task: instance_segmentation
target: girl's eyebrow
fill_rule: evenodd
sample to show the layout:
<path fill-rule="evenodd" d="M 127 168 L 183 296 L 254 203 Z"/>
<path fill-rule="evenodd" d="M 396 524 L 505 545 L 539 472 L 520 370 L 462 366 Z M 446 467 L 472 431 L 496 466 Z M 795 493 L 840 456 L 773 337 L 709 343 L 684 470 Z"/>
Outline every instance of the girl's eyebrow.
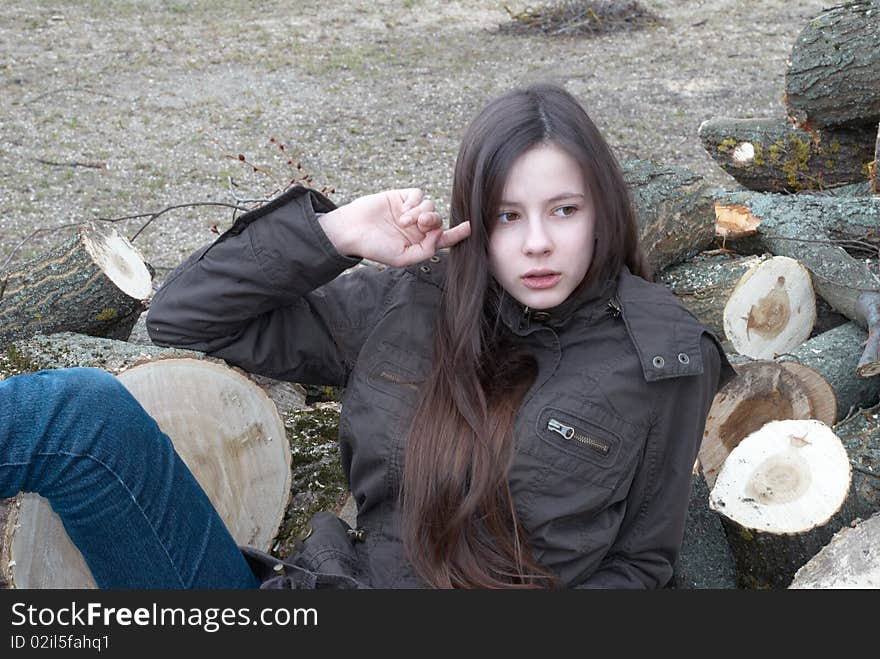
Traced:
<path fill-rule="evenodd" d="M 546 200 L 546 203 L 554 203 L 565 199 L 576 198 L 584 198 L 584 194 L 571 192 L 573 193 L 563 193 Z M 510 206 L 514 206 L 519 205 L 515 202 L 505 200 L 501 200 L 500 203 L 501 205 Z"/>

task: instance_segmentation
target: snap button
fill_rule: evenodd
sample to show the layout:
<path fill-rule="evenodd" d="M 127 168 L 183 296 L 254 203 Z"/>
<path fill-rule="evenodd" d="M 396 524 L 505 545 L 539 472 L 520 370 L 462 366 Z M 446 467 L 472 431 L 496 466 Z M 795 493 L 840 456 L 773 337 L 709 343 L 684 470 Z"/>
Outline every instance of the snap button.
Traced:
<path fill-rule="evenodd" d="M 285 567 L 282 563 L 276 563 L 273 567 L 273 571 L 280 573 L 284 573 Z"/>
<path fill-rule="evenodd" d="M 429 266 L 425 265 L 424 265 L 420 267 L 420 269 L 421 271 L 427 273 L 431 270 Z"/>
<path fill-rule="evenodd" d="M 365 530 L 361 529 L 348 529 L 347 533 L 353 542 L 363 542 L 366 534 Z"/>
<path fill-rule="evenodd" d="M 538 322 L 542 322 L 547 320 L 551 315 L 547 312 L 538 311 L 532 314 L 532 319 Z"/>
<path fill-rule="evenodd" d="M 678 358 L 678 359 L 681 364 L 688 364 L 690 360 L 688 355 L 684 353 L 679 353 Z"/>
<path fill-rule="evenodd" d="M 440 257 L 436 255 L 435 255 L 429 258 L 430 262 L 436 263 L 440 261 Z"/>
<path fill-rule="evenodd" d="M 652 362 L 654 367 L 660 369 L 658 368 L 663 368 L 665 365 L 665 360 L 661 355 L 660 357 L 659 355 L 654 357 Z"/>

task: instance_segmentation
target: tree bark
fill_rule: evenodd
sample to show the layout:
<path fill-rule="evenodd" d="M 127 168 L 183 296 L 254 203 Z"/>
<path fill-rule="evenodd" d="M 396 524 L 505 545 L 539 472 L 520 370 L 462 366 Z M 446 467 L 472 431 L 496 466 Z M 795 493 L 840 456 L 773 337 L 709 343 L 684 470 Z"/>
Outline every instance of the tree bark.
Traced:
<path fill-rule="evenodd" d="M 657 281 L 666 285 L 695 316 L 721 339 L 725 339 L 723 316 L 725 306 L 739 280 L 748 269 L 761 260 L 758 256 L 742 256 L 725 252 L 704 252 L 687 261 L 671 266 L 658 274 Z"/>
<path fill-rule="evenodd" d="M 880 404 L 875 406 L 857 411 L 834 426 L 834 431 L 842 441 L 848 453 L 853 470 L 853 494 L 857 514 L 864 519 L 880 510 Z"/>
<path fill-rule="evenodd" d="M 622 163 L 624 177 L 631 190 L 636 210 L 640 241 L 647 261 L 655 272 L 685 260 L 708 248 L 714 239 L 715 231 L 714 199 L 701 177 L 683 168 L 671 167 L 643 160 L 630 160 Z"/>
<path fill-rule="evenodd" d="M 875 144 L 874 159 L 870 167 L 871 188 L 872 194 L 880 194 L 880 125 L 878 125 L 878 130 Z"/>
<path fill-rule="evenodd" d="M 193 473 L 237 543 L 267 550 L 276 534 L 289 499 L 291 478 L 291 456 L 284 425 L 273 403 L 259 387 L 231 368 L 201 359 L 160 359 L 127 369 L 117 376 L 171 439 L 177 452 Z M 4 560 L 0 569 L 7 582 L 17 588 L 47 588 L 94 587 L 90 572 L 82 570 L 84 563 L 46 500 L 34 494 L 19 494 L 8 515 L 4 546 Z"/>
<path fill-rule="evenodd" d="M 862 247 L 871 244 L 862 238 L 873 238 L 866 227 L 880 227 L 880 199 L 873 197 L 846 198 L 805 194 L 791 195 L 734 192 L 720 195 L 716 211 L 719 215 L 738 214 L 745 220 L 757 224 L 757 231 L 750 237 L 731 239 L 729 246 L 744 252 L 764 251 L 797 259 L 811 272 L 815 289 L 832 307 L 867 330 L 865 315 L 857 309 L 859 294 L 866 292 L 880 292 L 880 277 L 876 274 L 877 263 L 869 264 L 862 258 L 854 258 L 843 248 Z"/>
<path fill-rule="evenodd" d="M 710 510 L 708 504 L 709 490 L 704 479 L 699 473 L 694 473 L 692 483 L 692 488 L 682 546 L 674 571 L 672 584 L 675 589 L 737 589 L 737 581 L 735 564 L 719 515 Z"/>
<path fill-rule="evenodd" d="M 0 276 L 0 348 L 16 340 L 38 333 L 73 331 L 100 336 L 126 337 L 152 293 L 151 276 L 139 252 L 124 238 L 115 231 L 90 223 L 82 226 L 73 237 L 54 250 L 24 265 L 18 270 Z"/>
<path fill-rule="evenodd" d="M 835 533 L 856 518 L 849 499 L 851 472 L 848 456 L 841 442 L 827 426 L 815 420 L 784 420 L 767 424 L 741 442 L 726 461 L 711 492 L 709 507 L 721 515 L 736 564 L 740 584 L 747 588 L 776 588 L 789 586 L 795 572 L 819 551 Z"/>
<path fill-rule="evenodd" d="M 880 553 L 877 549 L 880 544 L 880 514 L 874 516 L 851 527 L 845 527 L 835 534 L 829 543 L 809 561 L 797 571 L 789 588 L 796 589 L 880 589 Z"/>
<path fill-rule="evenodd" d="M 788 114 L 800 126 L 808 130 L 813 127 L 861 124 L 876 124 L 880 118 L 880 55 L 877 38 L 880 33 L 880 0 L 861 0 L 834 7 L 818 15 L 803 29 L 793 46 L 785 79 L 785 103 Z"/>
<path fill-rule="evenodd" d="M 749 190 L 775 192 L 797 192 L 803 190 L 818 190 L 868 180 L 867 165 L 873 157 L 873 129 L 867 126 L 829 130 L 804 131 L 777 119 L 734 119 L 720 118 L 704 121 L 699 130 L 699 135 L 706 151 L 725 171 Z"/>

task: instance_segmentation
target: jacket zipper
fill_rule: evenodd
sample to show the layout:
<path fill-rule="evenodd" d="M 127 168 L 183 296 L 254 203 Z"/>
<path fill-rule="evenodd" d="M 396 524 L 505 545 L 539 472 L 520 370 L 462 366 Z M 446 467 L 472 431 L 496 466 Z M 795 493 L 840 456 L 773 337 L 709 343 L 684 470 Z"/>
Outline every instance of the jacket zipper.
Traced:
<path fill-rule="evenodd" d="M 398 384 L 402 384 L 414 389 L 418 390 L 418 385 L 414 382 L 412 380 L 408 380 L 398 375 L 389 372 L 383 369 L 379 374 L 380 377 L 384 379 Z"/>
<path fill-rule="evenodd" d="M 609 444 L 593 438 L 578 433 L 574 427 L 566 425 L 556 419 L 552 418 L 548 421 L 547 429 L 557 433 L 566 439 L 573 439 L 607 456 L 610 449 Z"/>
<path fill-rule="evenodd" d="M 619 302 L 615 297 L 611 297 L 608 302 L 608 308 L 613 318 L 617 318 L 621 313 L 621 308 Z"/>
<path fill-rule="evenodd" d="M 520 319 L 520 329 L 525 330 L 529 329 L 530 325 L 530 313 L 531 315 L 530 307 L 525 306 L 522 315 Z"/>

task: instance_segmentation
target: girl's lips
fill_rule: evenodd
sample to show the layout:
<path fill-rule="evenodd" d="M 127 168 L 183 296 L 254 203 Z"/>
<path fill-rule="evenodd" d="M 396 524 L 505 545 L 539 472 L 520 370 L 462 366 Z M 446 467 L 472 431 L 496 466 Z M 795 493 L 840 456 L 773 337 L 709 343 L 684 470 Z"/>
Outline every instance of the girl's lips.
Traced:
<path fill-rule="evenodd" d="M 531 289 L 544 289 L 553 287 L 561 278 L 561 274 L 554 274 L 552 275 L 548 275 L 527 277 L 523 277 L 522 279 L 525 286 Z"/>

